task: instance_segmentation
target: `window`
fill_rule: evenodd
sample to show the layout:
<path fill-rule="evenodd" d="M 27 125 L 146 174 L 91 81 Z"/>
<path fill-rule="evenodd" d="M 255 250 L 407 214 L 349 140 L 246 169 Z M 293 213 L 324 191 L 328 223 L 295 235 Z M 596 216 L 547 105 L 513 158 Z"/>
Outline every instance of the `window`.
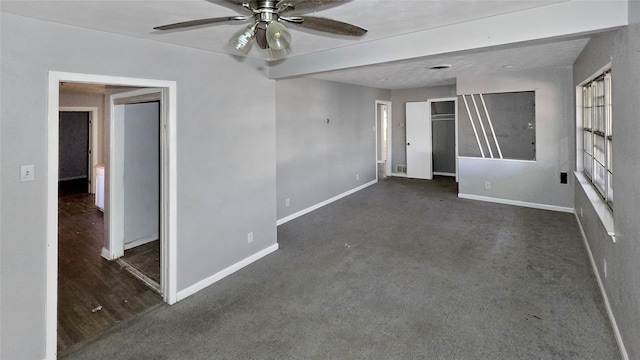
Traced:
<path fill-rule="evenodd" d="M 612 116 L 611 75 L 609 71 L 582 86 L 583 104 L 582 108 L 584 145 L 583 154 L 583 170 L 584 174 L 610 208 L 612 209 L 613 199 L 613 193 L 612 180 L 613 176 L 612 151 L 613 136 L 612 131 Z"/>

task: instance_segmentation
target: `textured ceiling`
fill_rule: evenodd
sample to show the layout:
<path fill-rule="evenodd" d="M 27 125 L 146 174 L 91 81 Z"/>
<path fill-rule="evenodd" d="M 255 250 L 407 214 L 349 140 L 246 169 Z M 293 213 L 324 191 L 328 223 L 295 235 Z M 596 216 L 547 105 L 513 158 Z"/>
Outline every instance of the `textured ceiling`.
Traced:
<path fill-rule="evenodd" d="M 200 27 L 183 31 L 162 32 L 152 30 L 154 26 L 202 18 L 235 15 L 245 10 L 220 0 L 143 0 L 25 1 L 1 0 L 0 8 L 4 12 L 69 25 L 223 53 L 238 55 L 227 43 L 229 37 L 247 23 L 237 23 Z M 358 44 L 376 47 L 381 39 L 397 38 L 422 31 L 531 9 L 568 1 L 566 0 L 351 0 L 332 7 L 318 10 L 313 15 L 349 22 L 368 28 L 369 32 L 362 38 L 326 35 L 288 25 L 293 37 L 291 57 L 311 54 Z M 504 66 L 511 66 L 516 69 L 571 65 L 589 39 L 588 38 L 556 39 L 551 42 L 508 48 L 497 48 L 479 52 L 440 55 L 309 75 L 316 78 L 382 88 L 392 89 L 451 84 L 457 75 L 467 73 L 504 71 Z M 425 68 L 440 63 L 452 64 L 452 69 L 435 71 Z M 266 55 L 255 45 L 248 57 L 263 59 Z"/>
<path fill-rule="evenodd" d="M 307 75 L 307 77 L 387 89 L 416 88 L 426 86 L 437 86 L 455 84 L 457 76 L 469 74 L 482 74 L 561 66 L 571 66 L 589 40 L 587 37 L 577 39 L 505 48 L 490 49 L 482 52 L 469 52 L 450 55 L 441 55 L 354 68 Z M 450 69 L 432 70 L 431 67 L 444 64 L 451 65 Z"/>
<path fill-rule="evenodd" d="M 41 1 L 35 0 L 22 1 L 2 0 L 0 4 L 2 11 L 24 16 L 87 28 L 122 34 L 219 52 L 235 54 L 235 50 L 227 45 L 227 40 L 247 22 L 235 22 L 171 32 L 153 31 L 155 26 L 195 19 L 246 14 L 241 6 L 235 11 L 235 6 L 221 0 L 156 0 L 152 1 L 138 0 L 90 0 L 76 1 L 54 0 Z M 368 42 L 379 39 L 511 12 L 561 2 L 567 0 L 513 0 L 509 1 L 479 0 L 350 0 L 340 5 L 318 11 L 313 15 L 354 23 L 370 30 L 363 38 L 353 38 L 341 36 L 322 35 L 287 24 L 291 31 L 293 39 L 291 56 L 315 52 L 337 47 L 347 46 L 356 42 Z M 265 54 L 256 46 L 248 56 L 256 58 L 264 58 Z"/>

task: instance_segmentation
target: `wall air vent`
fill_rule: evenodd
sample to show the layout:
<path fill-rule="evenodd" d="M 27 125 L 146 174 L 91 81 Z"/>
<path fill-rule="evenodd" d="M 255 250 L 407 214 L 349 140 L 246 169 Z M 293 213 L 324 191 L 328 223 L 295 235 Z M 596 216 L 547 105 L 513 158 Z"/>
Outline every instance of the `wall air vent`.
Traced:
<path fill-rule="evenodd" d="M 396 173 L 406 173 L 406 165 L 396 165 Z"/>

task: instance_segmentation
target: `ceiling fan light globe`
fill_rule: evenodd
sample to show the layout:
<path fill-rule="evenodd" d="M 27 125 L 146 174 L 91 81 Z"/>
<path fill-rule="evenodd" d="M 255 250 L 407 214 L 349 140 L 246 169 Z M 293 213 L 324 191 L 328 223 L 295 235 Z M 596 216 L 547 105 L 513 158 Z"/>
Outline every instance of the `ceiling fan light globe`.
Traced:
<path fill-rule="evenodd" d="M 291 39 L 291 35 L 284 25 L 276 21 L 271 21 L 267 27 L 266 32 L 266 39 L 270 49 L 275 51 L 279 51 L 288 50 L 290 47 Z"/>
<path fill-rule="evenodd" d="M 287 57 L 290 52 L 290 48 L 288 46 L 287 48 L 280 50 L 275 50 L 271 48 L 268 49 L 269 53 L 269 58 L 266 60 L 275 60 L 282 59 L 286 57 Z"/>
<path fill-rule="evenodd" d="M 236 33 L 230 38 L 229 43 L 237 50 L 247 55 L 253 44 L 253 40 L 256 34 L 256 33 L 252 26 L 242 29 Z"/>

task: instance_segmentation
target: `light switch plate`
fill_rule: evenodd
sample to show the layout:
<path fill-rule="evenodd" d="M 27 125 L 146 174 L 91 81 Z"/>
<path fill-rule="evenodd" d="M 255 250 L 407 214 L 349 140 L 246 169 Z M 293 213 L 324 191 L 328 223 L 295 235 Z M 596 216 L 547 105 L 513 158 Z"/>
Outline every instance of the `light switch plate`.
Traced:
<path fill-rule="evenodd" d="M 34 173 L 34 165 L 21 165 L 20 170 L 20 181 L 23 182 L 27 182 L 34 181 L 35 178 Z"/>

